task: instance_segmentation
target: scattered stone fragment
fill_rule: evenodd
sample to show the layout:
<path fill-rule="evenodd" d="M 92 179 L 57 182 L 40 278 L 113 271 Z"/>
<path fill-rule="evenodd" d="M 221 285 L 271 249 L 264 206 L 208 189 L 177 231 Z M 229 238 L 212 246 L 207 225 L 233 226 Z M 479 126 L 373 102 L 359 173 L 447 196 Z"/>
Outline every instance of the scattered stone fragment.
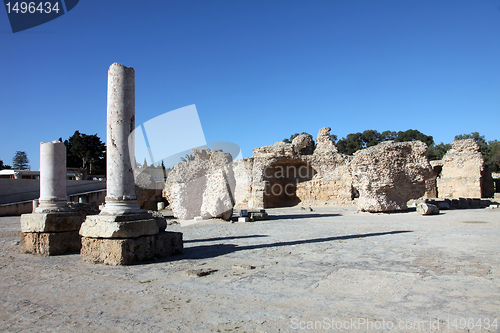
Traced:
<path fill-rule="evenodd" d="M 218 269 L 204 268 L 200 269 L 198 269 L 186 270 L 184 273 L 188 276 L 193 276 L 200 277 L 209 275 L 214 273 L 218 271 Z"/>
<path fill-rule="evenodd" d="M 256 266 L 245 264 L 236 264 L 238 265 L 233 265 L 233 268 L 241 269 L 252 270 L 256 268 Z"/>
<path fill-rule="evenodd" d="M 268 215 L 266 211 L 264 210 L 259 211 L 261 212 L 249 212 L 249 220 L 252 221 L 266 220 L 268 219 Z"/>
<path fill-rule="evenodd" d="M 421 214 L 422 215 L 434 215 L 439 214 L 439 208 L 435 205 L 424 203 L 419 203 L 421 204 L 417 205 L 417 212 Z"/>

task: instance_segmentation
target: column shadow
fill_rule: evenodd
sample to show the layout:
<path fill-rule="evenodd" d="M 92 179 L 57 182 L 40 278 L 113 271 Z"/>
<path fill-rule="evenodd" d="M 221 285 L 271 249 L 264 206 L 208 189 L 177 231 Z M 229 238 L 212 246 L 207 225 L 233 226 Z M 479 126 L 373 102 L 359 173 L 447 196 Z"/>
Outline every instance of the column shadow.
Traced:
<path fill-rule="evenodd" d="M 240 251 L 259 249 L 306 244 L 310 244 L 342 240 L 357 239 L 361 238 L 400 234 L 414 232 L 410 230 L 400 230 L 398 231 L 393 231 L 374 233 L 360 234 L 328 237 L 289 241 L 277 242 L 266 244 L 249 245 L 241 246 L 234 244 L 197 245 L 192 247 L 184 248 L 183 254 L 170 257 L 159 260 L 167 262 L 188 259 L 206 259 L 213 258 Z M 268 237 L 265 235 L 254 235 L 252 236 L 244 236 L 213 238 L 193 240 L 186 241 L 185 243 L 203 242 L 207 241 L 254 237 Z"/>

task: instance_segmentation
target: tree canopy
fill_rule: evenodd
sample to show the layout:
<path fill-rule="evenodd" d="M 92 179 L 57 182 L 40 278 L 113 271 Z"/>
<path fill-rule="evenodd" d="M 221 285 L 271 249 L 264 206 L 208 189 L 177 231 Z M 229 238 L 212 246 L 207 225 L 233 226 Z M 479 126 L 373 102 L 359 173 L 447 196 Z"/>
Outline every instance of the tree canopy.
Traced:
<path fill-rule="evenodd" d="M 397 132 L 393 131 L 385 131 L 381 133 L 375 130 L 366 130 L 363 132 L 352 133 L 341 139 L 336 144 L 336 145 L 340 153 L 350 155 L 354 154 L 358 150 L 374 146 L 384 141 L 393 140 L 397 142 L 412 141 L 419 140 L 425 143 L 430 147 L 434 144 L 433 137 L 424 134 L 417 130 L 409 129 L 410 130 Z"/>
<path fill-rule="evenodd" d="M 7 169 L 11 169 L 11 166 L 9 165 L 5 165 L 3 161 L 3 160 L 0 159 L 0 170 Z"/>
<path fill-rule="evenodd" d="M 13 168 L 19 170 L 30 170 L 29 160 L 25 151 L 16 151 L 16 153 L 13 159 Z"/>
<path fill-rule="evenodd" d="M 337 135 L 331 133 L 330 137 L 340 153 L 350 155 L 354 154 L 358 150 L 374 146 L 384 141 L 392 140 L 398 142 L 412 141 L 419 140 L 427 144 L 428 148 L 427 155 L 430 160 L 440 160 L 451 147 L 450 143 L 443 143 L 435 144 L 432 136 L 427 135 L 417 130 L 409 129 L 410 130 L 396 132 L 388 130 L 380 133 L 375 130 L 366 130 L 362 132 L 351 133 L 337 141 Z M 476 132 L 471 132 L 473 133 L 456 135 L 454 140 L 471 139 L 475 139 L 479 145 L 486 165 L 491 171 L 495 172 L 500 171 L 500 141 L 495 140 L 486 142 L 485 137 Z M 283 139 L 284 142 L 290 143 L 300 134 L 295 132 L 289 139 Z M 308 134 L 305 131 L 301 134 Z"/>
<path fill-rule="evenodd" d="M 97 134 L 91 135 L 83 134 L 78 131 L 76 131 L 69 139 L 64 141 L 64 143 L 67 149 L 67 166 L 80 168 L 83 170 L 84 178 L 85 179 L 87 174 L 105 174 L 105 164 L 106 166 L 105 157 L 106 147 Z"/>
<path fill-rule="evenodd" d="M 496 140 L 486 142 L 484 135 L 480 135 L 479 132 L 473 132 L 469 134 L 462 134 L 455 136 L 455 140 L 468 139 L 474 139 L 479 144 L 481 153 L 485 161 L 485 164 L 491 171 L 496 172 L 500 170 L 500 142 Z"/>

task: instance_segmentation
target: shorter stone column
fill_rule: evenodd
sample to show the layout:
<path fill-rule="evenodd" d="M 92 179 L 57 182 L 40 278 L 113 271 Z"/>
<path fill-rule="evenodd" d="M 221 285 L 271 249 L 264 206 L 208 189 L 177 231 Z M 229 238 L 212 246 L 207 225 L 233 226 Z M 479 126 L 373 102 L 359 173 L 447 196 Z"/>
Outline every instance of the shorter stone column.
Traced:
<path fill-rule="evenodd" d="M 79 232 L 81 225 L 85 219 L 86 215 L 99 213 L 98 211 L 75 209 L 68 206 L 66 190 L 66 146 L 58 140 L 51 142 L 42 142 L 40 146 L 40 193 L 39 204 L 32 214 L 21 214 L 21 225 L 20 248 L 22 252 L 43 255 L 47 256 L 78 252 L 81 247 Z"/>

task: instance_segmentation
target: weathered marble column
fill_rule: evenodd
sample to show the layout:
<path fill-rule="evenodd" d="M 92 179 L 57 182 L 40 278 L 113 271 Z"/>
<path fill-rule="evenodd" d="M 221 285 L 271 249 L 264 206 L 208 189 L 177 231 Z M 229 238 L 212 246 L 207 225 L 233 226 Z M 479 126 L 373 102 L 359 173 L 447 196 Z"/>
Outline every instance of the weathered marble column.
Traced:
<path fill-rule="evenodd" d="M 21 214 L 20 250 L 25 253 L 37 254 L 50 256 L 76 252 L 80 252 L 81 244 L 79 230 L 87 214 L 98 212 L 93 212 L 73 209 L 68 206 L 66 190 L 66 146 L 58 140 L 51 142 L 41 142 L 40 147 L 40 193 L 39 204 L 32 214 Z"/>
<path fill-rule="evenodd" d="M 135 70 L 131 67 L 126 67 L 118 63 L 114 63 L 109 67 L 108 74 L 107 115 L 107 193 L 105 206 L 101 213 L 114 215 L 145 212 L 138 205 L 135 194 L 135 187 L 132 160 L 135 162 L 134 149 L 134 138 L 131 134 L 135 128 Z"/>
<path fill-rule="evenodd" d="M 39 205 L 35 211 L 36 212 L 63 211 L 69 210 L 67 205 L 66 182 L 66 148 L 63 142 L 57 141 L 50 142 L 40 142 L 40 192 Z"/>

